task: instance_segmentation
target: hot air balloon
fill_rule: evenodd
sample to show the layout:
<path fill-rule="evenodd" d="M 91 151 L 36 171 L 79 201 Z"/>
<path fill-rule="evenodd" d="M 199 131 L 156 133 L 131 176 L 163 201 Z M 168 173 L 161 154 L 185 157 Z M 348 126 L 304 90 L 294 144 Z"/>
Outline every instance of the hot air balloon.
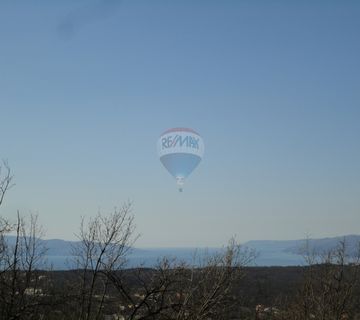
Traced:
<path fill-rule="evenodd" d="M 184 181 L 199 164 L 204 154 L 204 144 L 203 140 L 199 134 L 193 130 L 188 128 L 174 128 L 166 131 L 160 136 L 157 144 L 159 157 L 161 162 L 168 171 L 176 180 L 180 192 L 182 193 Z"/>

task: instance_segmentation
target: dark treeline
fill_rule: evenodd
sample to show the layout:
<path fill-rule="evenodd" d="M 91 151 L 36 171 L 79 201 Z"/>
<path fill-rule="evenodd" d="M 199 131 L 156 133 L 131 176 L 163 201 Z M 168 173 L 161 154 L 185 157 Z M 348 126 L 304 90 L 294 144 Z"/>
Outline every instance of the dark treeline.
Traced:
<path fill-rule="evenodd" d="M 248 267 L 257 254 L 243 248 L 232 239 L 221 253 L 194 255 L 194 264 L 162 258 L 155 268 L 142 268 L 126 269 L 126 259 L 137 237 L 131 212 L 131 204 L 127 203 L 122 207 L 106 215 L 99 214 L 93 218 L 82 220 L 78 235 L 79 240 L 73 247 L 72 271 L 52 271 L 46 262 L 46 249 L 40 240 L 44 233 L 35 215 L 26 219 L 18 213 L 13 222 L 0 217 L 0 320 L 31 319 L 103 320 L 127 319 L 211 320 L 232 319 L 329 320 L 360 319 L 359 254 L 348 254 L 345 242 L 340 242 L 338 247 L 322 254 L 314 253 L 305 248 L 306 267 Z M 0 168 L 0 206 L 12 183 L 10 168 L 5 163 Z M 15 241 L 7 242 L 8 234 L 15 235 Z"/>
<path fill-rule="evenodd" d="M 343 279 L 338 278 L 340 266 L 317 265 L 313 271 L 308 267 L 244 267 L 241 271 L 241 278 L 228 286 L 217 278 L 224 270 L 217 270 L 215 274 L 206 279 L 208 271 L 202 269 L 190 270 L 186 268 L 152 269 L 142 268 L 117 271 L 110 276 L 101 272 L 90 295 L 93 272 L 89 270 L 85 275 L 87 284 L 84 290 L 83 283 L 84 270 L 56 271 L 33 271 L 29 282 L 25 281 L 28 275 L 25 271 L 19 271 L 16 282 L 12 282 L 11 272 L 1 275 L 0 319 L 360 319 L 360 296 L 359 283 L 354 283 L 348 276 L 355 272 L 356 266 L 345 266 Z M 121 279 L 121 283 L 109 281 L 109 278 Z M 216 281 L 218 285 L 218 293 L 213 289 Z M 309 271 L 313 273 L 311 281 L 309 277 Z M 235 269 L 229 273 L 237 273 Z M 125 298 L 124 293 L 130 296 Z M 16 286 L 14 291 L 12 285 Z"/>

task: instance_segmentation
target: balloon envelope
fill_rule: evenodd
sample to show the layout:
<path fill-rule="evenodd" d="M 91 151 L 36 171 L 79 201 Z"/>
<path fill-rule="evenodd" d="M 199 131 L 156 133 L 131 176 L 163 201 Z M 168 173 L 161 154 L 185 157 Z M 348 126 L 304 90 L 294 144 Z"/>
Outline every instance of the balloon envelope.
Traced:
<path fill-rule="evenodd" d="M 158 152 L 161 162 L 171 175 L 176 179 L 181 192 L 184 181 L 199 164 L 204 154 L 204 142 L 200 135 L 192 129 L 184 128 L 174 128 L 166 131 L 161 135 L 158 141 Z"/>

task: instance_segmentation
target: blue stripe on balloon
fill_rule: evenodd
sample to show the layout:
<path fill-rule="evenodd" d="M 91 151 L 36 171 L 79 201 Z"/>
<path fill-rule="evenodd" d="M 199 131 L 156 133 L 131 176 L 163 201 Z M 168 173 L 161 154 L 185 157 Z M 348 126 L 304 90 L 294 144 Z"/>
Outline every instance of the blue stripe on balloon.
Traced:
<path fill-rule="evenodd" d="M 181 177 L 185 178 L 191 174 L 191 173 L 197 166 L 200 163 L 201 159 L 199 156 L 193 154 L 183 153 L 174 153 L 172 154 L 168 154 L 161 157 L 160 156 L 160 160 L 167 170 L 175 177 Z"/>

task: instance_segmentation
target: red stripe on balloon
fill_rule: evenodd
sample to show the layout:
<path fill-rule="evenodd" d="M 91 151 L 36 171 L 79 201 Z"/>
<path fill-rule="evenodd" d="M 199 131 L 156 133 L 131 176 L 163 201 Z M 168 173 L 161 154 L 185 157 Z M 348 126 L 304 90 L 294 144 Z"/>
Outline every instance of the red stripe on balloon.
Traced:
<path fill-rule="evenodd" d="M 161 136 L 172 132 L 190 132 L 195 134 L 199 136 L 200 136 L 197 132 L 192 129 L 188 128 L 184 128 L 180 127 L 179 128 L 175 128 L 169 129 L 162 133 Z"/>

